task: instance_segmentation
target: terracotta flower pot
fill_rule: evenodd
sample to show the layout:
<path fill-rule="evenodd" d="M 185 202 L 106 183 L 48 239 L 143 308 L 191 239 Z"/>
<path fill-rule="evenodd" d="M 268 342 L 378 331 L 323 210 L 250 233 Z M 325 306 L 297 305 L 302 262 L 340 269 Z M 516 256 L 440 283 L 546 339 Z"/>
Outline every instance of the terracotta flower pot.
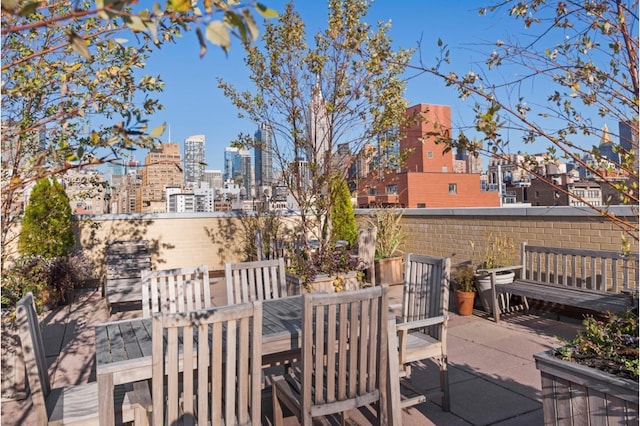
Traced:
<path fill-rule="evenodd" d="M 459 315 L 464 316 L 468 316 L 472 314 L 473 310 L 475 296 L 475 292 L 468 292 L 456 291 L 456 297 Z"/>

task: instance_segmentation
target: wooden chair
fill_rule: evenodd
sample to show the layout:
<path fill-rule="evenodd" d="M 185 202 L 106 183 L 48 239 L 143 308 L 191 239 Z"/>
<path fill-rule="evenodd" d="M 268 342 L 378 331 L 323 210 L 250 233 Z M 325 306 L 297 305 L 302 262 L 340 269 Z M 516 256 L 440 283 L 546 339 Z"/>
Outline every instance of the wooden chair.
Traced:
<path fill-rule="evenodd" d="M 300 373 L 275 378 L 272 386 L 273 398 L 274 425 L 282 425 L 283 417 L 281 403 L 288 407 L 303 425 L 311 425 L 313 417 L 342 413 L 343 419 L 346 411 L 376 402 L 378 424 L 388 424 L 387 407 L 384 398 L 387 383 L 388 353 L 387 316 L 388 310 L 387 287 L 378 286 L 350 292 L 334 293 L 312 293 L 303 295 L 302 365 Z"/>
<path fill-rule="evenodd" d="M 96 382 L 52 389 L 48 373 L 42 336 L 34 303 L 33 295 L 30 291 L 18 302 L 16 310 L 16 319 L 27 372 L 27 376 L 33 407 L 37 414 L 37 424 L 46 425 L 79 424 L 77 425 L 98 424 L 98 387 Z M 132 384 L 117 386 L 115 391 L 116 411 L 116 420 L 118 424 L 132 421 L 139 425 L 147 425 L 151 402 L 148 385 L 145 381 Z"/>
<path fill-rule="evenodd" d="M 287 296 L 285 266 L 283 258 L 250 262 L 230 263 L 225 263 L 225 276 L 228 304 L 244 303 L 259 300 L 263 300 L 274 299 Z"/>
<path fill-rule="evenodd" d="M 375 249 L 377 234 L 377 227 L 372 227 L 368 228 L 363 228 L 358 231 L 358 257 L 362 263 L 361 267 L 366 273 L 366 278 L 372 285 L 376 285 L 375 266 Z"/>
<path fill-rule="evenodd" d="M 189 424 L 212 425 L 261 425 L 261 364 L 262 308 L 261 301 L 211 309 L 179 313 L 157 313 L 153 315 L 152 380 L 153 410 L 154 424 L 161 425 Z"/>
<path fill-rule="evenodd" d="M 123 303 L 139 302 L 142 298 L 139 282 L 140 282 L 140 271 L 151 268 L 151 256 L 149 248 L 149 242 L 146 240 L 132 240 L 128 241 L 112 241 L 108 242 L 105 248 L 105 255 L 106 271 L 103 284 L 103 293 L 106 299 L 107 304 L 110 310 L 115 305 Z"/>
<path fill-rule="evenodd" d="M 206 264 L 191 268 L 182 268 L 158 270 L 154 271 L 146 270 L 141 273 L 142 284 L 143 316 L 147 317 L 157 312 L 164 312 L 171 313 L 195 310 L 213 307 L 210 292 L 209 270 Z"/>
<path fill-rule="evenodd" d="M 448 313 L 448 306 L 450 271 L 450 259 L 410 253 L 406 257 L 401 321 L 397 325 L 399 345 L 399 362 L 404 368 L 401 385 L 419 395 L 403 398 L 402 408 L 426 401 L 426 396 L 412 386 L 409 381 L 411 372 L 410 363 L 426 359 L 433 359 L 438 363 L 440 371 L 440 388 L 442 395 L 442 407 L 443 411 L 449 411 L 450 403 L 446 342 Z"/>

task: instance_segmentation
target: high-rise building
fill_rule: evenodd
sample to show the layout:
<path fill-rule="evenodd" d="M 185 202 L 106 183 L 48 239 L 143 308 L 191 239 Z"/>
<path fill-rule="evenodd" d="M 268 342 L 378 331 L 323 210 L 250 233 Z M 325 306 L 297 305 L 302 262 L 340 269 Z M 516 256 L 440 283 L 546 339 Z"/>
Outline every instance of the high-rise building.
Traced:
<path fill-rule="evenodd" d="M 307 132 L 309 139 L 309 143 L 306 154 L 308 163 L 323 164 L 331 147 L 329 139 L 329 123 L 326 111 L 326 107 L 320 84 L 316 82 L 309 107 L 307 126 Z"/>
<path fill-rule="evenodd" d="M 620 145 L 622 149 L 628 152 L 633 148 L 638 153 L 638 126 L 636 122 L 635 125 L 631 122 L 619 121 L 619 133 Z"/>
<path fill-rule="evenodd" d="M 203 178 L 205 166 L 205 135 L 194 135 L 185 139 L 184 146 L 184 157 L 183 161 L 184 181 L 185 187 L 192 188 L 198 187 Z"/>
<path fill-rule="evenodd" d="M 179 144 L 171 143 L 164 143 L 153 149 L 149 152 L 145 158 L 145 164 L 142 170 L 142 180 L 140 190 L 140 213 L 157 213 L 166 211 L 166 188 L 171 187 L 182 186 L 183 174 L 181 167 L 181 157 Z"/>
<path fill-rule="evenodd" d="M 239 157 L 238 153 L 239 149 L 234 147 L 226 147 L 224 154 L 224 170 L 223 177 L 225 181 L 228 181 L 234 179 L 234 169 L 236 169 L 236 165 Z"/>
<path fill-rule="evenodd" d="M 255 141 L 256 145 L 254 151 L 255 183 L 259 193 L 261 188 L 263 189 L 272 186 L 274 180 L 273 177 L 273 163 L 272 158 L 273 130 L 264 122 L 255 133 Z"/>
<path fill-rule="evenodd" d="M 242 188 L 244 188 L 246 197 L 249 198 L 256 195 L 254 191 L 252 191 L 253 185 L 253 170 L 251 164 L 251 154 L 249 150 L 238 150 L 238 169 L 233 171 L 235 172 L 234 180 L 240 184 Z"/>

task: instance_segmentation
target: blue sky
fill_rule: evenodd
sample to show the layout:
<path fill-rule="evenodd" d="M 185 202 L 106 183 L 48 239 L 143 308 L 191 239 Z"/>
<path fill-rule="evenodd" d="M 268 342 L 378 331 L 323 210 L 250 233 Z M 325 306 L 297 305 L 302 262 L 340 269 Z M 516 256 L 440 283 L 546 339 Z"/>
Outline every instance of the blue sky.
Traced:
<path fill-rule="evenodd" d="M 227 57 L 218 47 L 210 45 L 208 53 L 203 59 L 199 59 L 199 47 L 194 32 L 189 32 L 176 45 L 166 45 L 151 55 L 145 73 L 160 75 L 167 86 L 159 97 L 166 109 L 151 118 L 150 128 L 166 122 L 169 126 L 161 140 L 182 143 L 191 135 L 202 134 L 206 135 L 206 159 L 209 169 L 222 169 L 224 149 L 240 132 L 252 134 L 258 127 L 255 123 L 237 118 L 237 110 L 217 87 L 216 78 L 220 77 L 241 88 L 250 88 L 248 74 L 243 62 L 243 50 L 236 39 Z M 379 20 L 392 21 L 391 35 L 396 46 L 413 47 L 421 40 L 422 49 L 414 55 L 413 63 L 417 63 L 421 55 L 424 63 L 431 64 L 437 53 L 437 41 L 440 37 L 450 48 L 453 68 L 462 74 L 474 67 L 474 63 L 482 62 L 491 48 L 487 44 L 522 32 L 522 24 L 507 16 L 505 10 L 498 14 L 478 15 L 477 9 L 488 4 L 490 0 L 441 1 L 429 0 L 378 0 L 371 7 L 367 21 L 372 24 Z M 426 75 L 409 78 L 406 95 L 410 105 L 423 103 L 451 105 L 454 134 L 456 126 L 471 123 L 473 102 L 461 102 L 452 88 L 448 88 L 440 81 Z M 320 1 L 297 1 L 297 8 L 307 26 L 307 34 L 313 34 L 325 28 L 327 3 Z M 287 2 L 280 0 L 262 0 L 269 7 L 281 11 Z M 141 161 L 147 152 L 139 153 L 135 156 Z M 515 143 L 513 151 L 526 148 Z M 414 71 L 408 71 L 407 77 L 414 75 Z M 545 147 L 540 147 L 535 151 L 543 151 Z M 533 147 L 525 147 L 531 152 Z"/>

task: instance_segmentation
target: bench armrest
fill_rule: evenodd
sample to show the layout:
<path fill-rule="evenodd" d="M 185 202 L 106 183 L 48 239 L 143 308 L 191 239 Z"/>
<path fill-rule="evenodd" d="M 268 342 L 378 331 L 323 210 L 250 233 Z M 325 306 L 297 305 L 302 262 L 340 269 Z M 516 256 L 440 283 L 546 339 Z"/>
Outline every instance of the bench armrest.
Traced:
<path fill-rule="evenodd" d="M 496 273 L 515 270 L 520 270 L 525 266 L 523 265 L 514 265 L 512 266 L 500 267 L 496 268 L 484 269 L 478 269 L 477 273 L 478 272 L 481 272 L 490 274 L 492 273 Z"/>

